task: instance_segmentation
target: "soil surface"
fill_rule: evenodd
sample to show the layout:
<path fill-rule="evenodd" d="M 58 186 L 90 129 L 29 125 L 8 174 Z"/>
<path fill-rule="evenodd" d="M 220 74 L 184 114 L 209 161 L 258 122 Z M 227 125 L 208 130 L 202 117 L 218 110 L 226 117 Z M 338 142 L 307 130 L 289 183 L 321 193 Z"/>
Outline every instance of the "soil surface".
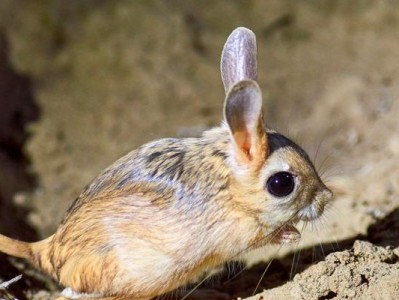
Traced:
<path fill-rule="evenodd" d="M 265 121 L 268 126 L 291 137 L 307 150 L 327 183 L 335 191 L 335 199 L 322 218 L 304 228 L 302 240 L 294 247 L 268 247 L 248 255 L 248 264 L 232 263 L 221 274 L 205 282 L 185 299 L 347 299 L 399 299 L 399 1 L 371 1 L 357 0 L 296 1 L 286 0 L 260 1 L 154 1 L 48 0 L 44 1 L 2 0 L 0 6 L 0 229 L 6 235 L 31 241 L 43 238 L 53 233 L 66 210 L 87 183 L 113 161 L 145 142 L 166 136 L 193 136 L 221 122 L 224 93 L 219 73 L 219 59 L 225 39 L 236 26 L 247 26 L 257 34 L 259 57 L 259 83 L 264 93 Z M 53 299 L 61 288 L 22 261 L 0 255 L 0 283 L 23 273 L 23 278 L 0 291 L 0 299 Z M 177 299 L 192 289 L 188 288 L 171 296 Z"/>

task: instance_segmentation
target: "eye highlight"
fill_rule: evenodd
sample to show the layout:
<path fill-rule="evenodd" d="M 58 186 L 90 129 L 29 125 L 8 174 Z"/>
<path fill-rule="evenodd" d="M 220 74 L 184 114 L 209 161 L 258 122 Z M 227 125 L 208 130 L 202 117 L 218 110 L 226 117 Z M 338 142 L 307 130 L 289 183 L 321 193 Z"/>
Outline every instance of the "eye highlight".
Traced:
<path fill-rule="evenodd" d="M 287 172 L 277 172 L 268 178 L 266 186 L 269 193 L 277 197 L 283 197 L 287 196 L 292 193 L 293 189 L 294 191 L 295 183 L 294 177 L 291 173 Z"/>

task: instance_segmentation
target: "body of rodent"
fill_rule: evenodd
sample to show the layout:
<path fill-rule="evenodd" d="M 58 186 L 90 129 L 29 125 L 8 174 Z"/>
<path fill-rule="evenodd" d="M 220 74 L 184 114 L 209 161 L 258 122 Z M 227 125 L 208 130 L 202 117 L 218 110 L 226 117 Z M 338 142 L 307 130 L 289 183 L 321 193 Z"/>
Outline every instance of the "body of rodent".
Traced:
<path fill-rule="evenodd" d="M 262 113 L 262 96 L 256 80 L 256 42 L 254 34 L 246 28 L 237 28 L 230 36 L 225 45 L 222 55 L 221 73 L 226 93 L 224 112 L 224 121 L 221 126 L 205 132 L 200 138 L 163 139 L 148 143 L 131 152 L 106 169 L 88 185 L 71 206 L 54 235 L 35 243 L 25 243 L 0 235 L 0 251 L 29 260 L 37 267 L 54 277 L 67 288 L 62 296 L 73 299 L 150 299 L 198 279 L 202 274 L 250 250 L 263 246 L 268 243 L 286 243 L 298 240 L 301 236 L 294 226 L 300 220 L 309 221 L 319 217 L 333 195 L 321 180 L 306 153 L 288 138 L 264 127 Z"/>

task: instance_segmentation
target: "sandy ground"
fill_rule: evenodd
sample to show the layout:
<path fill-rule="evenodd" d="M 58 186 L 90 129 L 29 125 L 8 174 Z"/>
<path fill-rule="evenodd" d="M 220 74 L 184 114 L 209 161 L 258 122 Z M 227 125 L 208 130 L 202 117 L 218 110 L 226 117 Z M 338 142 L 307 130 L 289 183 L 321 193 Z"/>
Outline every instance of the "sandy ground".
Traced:
<path fill-rule="evenodd" d="M 305 228 L 303 239 L 296 247 L 279 249 L 271 247 L 248 256 L 250 268 L 221 276 L 206 283 L 192 294 L 191 299 L 233 299 L 237 297 L 252 299 L 399 299 L 399 79 L 399 1 L 288 1 L 121 1 L 114 3 L 103 1 L 18 1 L 4 0 L 0 5 L 0 22 L 10 43 L 10 59 L 15 70 L 29 76 L 34 82 L 33 93 L 41 112 L 40 119 L 29 125 L 30 138 L 25 144 L 24 153 L 30 161 L 29 172 L 36 176 L 37 184 L 32 192 L 21 192 L 14 196 L 14 206 L 30 210 L 25 220 L 37 233 L 32 239 L 49 235 L 54 231 L 64 212 L 86 184 L 100 171 L 119 157 L 143 143 L 160 137 L 193 135 L 220 122 L 223 102 L 223 90 L 219 74 L 219 58 L 224 41 L 233 28 L 243 25 L 257 33 L 259 54 L 259 82 L 265 94 L 265 118 L 267 125 L 289 135 L 307 149 L 325 179 L 335 192 L 335 200 L 320 222 Z M 58 288 L 31 270 L 26 276 L 21 297 L 47 299 Z M 25 265 L 12 260 L 11 264 L 24 271 Z M 13 274 L 0 271 L 0 277 L 6 280 Z M 275 257 L 264 277 L 262 275 L 271 257 Z M 18 233 L 7 229 L 4 233 L 18 237 Z"/>

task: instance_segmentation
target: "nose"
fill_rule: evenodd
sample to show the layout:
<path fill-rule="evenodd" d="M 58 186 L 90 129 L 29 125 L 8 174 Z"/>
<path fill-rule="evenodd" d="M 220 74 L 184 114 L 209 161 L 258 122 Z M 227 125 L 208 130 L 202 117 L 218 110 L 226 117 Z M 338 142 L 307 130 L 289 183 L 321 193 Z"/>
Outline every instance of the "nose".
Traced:
<path fill-rule="evenodd" d="M 334 195 L 332 191 L 326 187 L 327 188 L 324 188 L 321 192 L 321 193 L 320 197 L 325 199 L 324 200 L 325 204 L 332 200 Z"/>
<path fill-rule="evenodd" d="M 316 194 L 312 206 L 313 204 L 315 214 L 314 219 L 315 219 L 321 216 L 324 211 L 325 206 L 328 202 L 332 200 L 333 196 L 333 195 L 332 191 L 327 188 L 324 188 Z"/>
<path fill-rule="evenodd" d="M 301 220 L 306 221 L 311 221 L 316 219 L 320 217 L 324 211 L 325 206 L 328 202 L 332 200 L 333 196 L 333 195 L 332 191 L 327 188 L 324 188 L 315 193 L 312 203 L 311 203 L 302 209 L 299 214 Z"/>

